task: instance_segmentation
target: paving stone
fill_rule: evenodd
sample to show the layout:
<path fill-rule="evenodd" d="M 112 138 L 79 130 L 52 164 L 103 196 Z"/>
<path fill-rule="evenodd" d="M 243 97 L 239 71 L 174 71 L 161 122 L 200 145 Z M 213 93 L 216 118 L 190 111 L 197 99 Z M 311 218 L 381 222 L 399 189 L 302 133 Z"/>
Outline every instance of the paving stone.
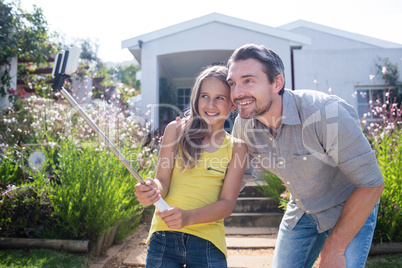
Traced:
<path fill-rule="evenodd" d="M 145 249 L 133 249 L 127 257 L 123 262 L 124 265 L 127 265 L 137 267 L 144 267 L 145 265 L 147 250 Z"/>
<path fill-rule="evenodd" d="M 246 268 L 256 268 L 267 267 L 271 267 L 272 265 L 273 256 L 259 256 L 239 255 L 230 255 L 228 258 L 228 268 L 237 268 L 241 267 Z"/>
<path fill-rule="evenodd" d="M 115 244 L 110 247 L 103 255 L 98 257 L 97 260 L 92 263 L 89 268 L 102 268 L 109 260 L 111 258 L 120 250 L 126 245 L 123 243 L 120 244 Z"/>

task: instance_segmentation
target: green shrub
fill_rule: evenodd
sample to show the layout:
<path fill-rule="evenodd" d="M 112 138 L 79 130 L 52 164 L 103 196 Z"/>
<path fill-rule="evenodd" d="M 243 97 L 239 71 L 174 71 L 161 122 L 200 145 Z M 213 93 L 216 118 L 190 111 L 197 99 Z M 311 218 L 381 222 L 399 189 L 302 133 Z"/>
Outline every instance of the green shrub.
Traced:
<path fill-rule="evenodd" d="M 402 205 L 402 142 L 402 129 L 396 129 L 396 130 L 381 137 L 374 145 L 376 152 L 378 162 L 384 178 L 385 188 L 380 200 L 377 223 L 374 236 L 374 241 L 379 241 L 402 242 L 402 213 L 401 209 Z"/>
<path fill-rule="evenodd" d="M 258 189 L 263 195 L 269 197 L 273 200 L 279 204 L 279 206 L 278 207 L 286 211 L 287 205 L 288 202 L 290 197 L 290 193 L 287 189 L 285 185 L 278 177 L 267 170 L 262 170 L 259 174 L 259 179 L 263 181 L 265 183 L 259 184 Z"/>
<path fill-rule="evenodd" d="M 1 202 L 0 203 L 0 237 L 35 238 L 42 237 L 44 236 L 44 232 L 49 226 L 53 226 L 57 223 L 57 218 L 53 217 L 53 210 L 47 198 L 40 192 L 32 186 L 10 187 L 3 193 Z"/>
<path fill-rule="evenodd" d="M 57 152 L 59 157 L 57 162 L 50 157 L 47 163 L 51 168 L 49 173 L 49 167 L 42 169 L 48 171 L 38 173 L 35 178 L 47 187 L 49 199 L 57 215 L 61 220 L 61 230 L 72 239 L 94 239 L 99 235 L 106 233 L 109 229 L 138 215 L 143 210 L 134 196 L 134 186 L 137 182 L 113 154 L 107 149 L 92 146 L 77 145 L 72 139 L 61 142 Z M 53 180 L 49 180 L 49 174 L 53 173 Z M 53 155 L 52 150 L 46 153 Z"/>
<path fill-rule="evenodd" d="M 6 190 L 7 186 L 10 185 L 22 185 L 24 180 L 23 171 L 21 164 L 21 162 L 16 159 L 15 154 L 11 151 L 13 150 L 8 150 L 4 152 L 3 151 L 4 155 L 0 155 L 0 192 Z"/>

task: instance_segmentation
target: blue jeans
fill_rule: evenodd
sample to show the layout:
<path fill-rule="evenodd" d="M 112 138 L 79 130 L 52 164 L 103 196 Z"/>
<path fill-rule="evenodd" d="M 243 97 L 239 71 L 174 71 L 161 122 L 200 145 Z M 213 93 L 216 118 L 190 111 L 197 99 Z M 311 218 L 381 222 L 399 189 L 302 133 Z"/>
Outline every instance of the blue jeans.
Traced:
<path fill-rule="evenodd" d="M 146 268 L 155 268 L 159 267 L 168 268 L 184 267 L 185 263 L 187 268 L 199 268 L 203 267 L 208 268 L 212 267 L 217 268 L 227 267 L 227 263 L 225 255 L 213 244 L 209 241 L 196 236 L 180 232 L 170 231 L 160 231 L 152 234 L 148 247 L 146 262 Z"/>
<path fill-rule="evenodd" d="M 313 217 L 308 214 L 304 214 L 292 231 L 290 230 L 281 222 L 280 228 L 275 248 L 273 263 L 273 268 L 297 268 L 312 267 L 317 259 L 322 249 L 327 238 L 333 230 L 331 229 L 322 233 L 318 233 L 317 229 L 317 225 Z M 345 252 L 346 268 L 364 268 L 365 264 L 371 245 L 377 217 L 378 205 L 376 205 L 365 223 L 348 246 Z"/>

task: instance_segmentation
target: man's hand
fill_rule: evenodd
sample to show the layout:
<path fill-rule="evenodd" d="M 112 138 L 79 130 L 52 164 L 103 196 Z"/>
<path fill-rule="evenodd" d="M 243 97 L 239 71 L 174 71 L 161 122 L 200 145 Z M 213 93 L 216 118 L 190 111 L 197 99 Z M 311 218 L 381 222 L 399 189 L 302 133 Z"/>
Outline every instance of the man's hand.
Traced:
<path fill-rule="evenodd" d="M 336 248 L 332 246 L 330 240 L 329 242 L 327 238 L 327 241 L 324 246 L 323 250 L 321 251 L 318 263 L 318 267 L 321 268 L 345 268 L 346 266 L 346 261 L 344 255 L 344 250 L 341 250 Z"/>
<path fill-rule="evenodd" d="M 160 216 L 162 219 L 170 229 L 174 229 L 177 230 L 182 228 L 186 226 L 187 225 L 186 220 L 187 222 L 185 210 L 183 210 L 177 207 L 170 207 L 169 209 L 163 212 L 156 212 L 156 215 Z"/>
<path fill-rule="evenodd" d="M 153 204 L 161 198 L 160 192 L 157 185 L 153 179 L 149 177 L 145 180 L 145 184 L 143 184 L 139 183 L 135 185 L 135 197 L 136 195 L 138 201 L 144 206 L 149 206 Z"/>

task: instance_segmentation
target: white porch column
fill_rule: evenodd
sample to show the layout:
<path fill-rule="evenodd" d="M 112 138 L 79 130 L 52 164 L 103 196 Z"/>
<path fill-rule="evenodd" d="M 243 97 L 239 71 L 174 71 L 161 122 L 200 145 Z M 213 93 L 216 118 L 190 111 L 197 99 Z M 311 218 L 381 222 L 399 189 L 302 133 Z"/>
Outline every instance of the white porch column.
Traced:
<path fill-rule="evenodd" d="M 11 65 L 10 74 L 11 78 L 10 87 L 12 89 L 16 89 L 17 87 L 17 66 L 18 64 L 17 57 L 15 57 L 11 59 Z M 4 110 L 11 106 L 12 105 L 8 100 L 8 94 L 7 94 L 3 97 L 0 96 L 0 111 Z M 1 66 L 0 69 L 0 70 L 1 75 L 6 67 L 5 66 Z"/>
<path fill-rule="evenodd" d="M 142 73 L 141 82 L 141 110 L 144 115 L 150 109 L 150 115 L 145 119 L 149 122 L 152 122 L 152 130 L 158 129 L 159 125 L 159 80 L 158 61 L 157 57 L 153 54 L 149 56 L 143 49 L 141 69 Z"/>

